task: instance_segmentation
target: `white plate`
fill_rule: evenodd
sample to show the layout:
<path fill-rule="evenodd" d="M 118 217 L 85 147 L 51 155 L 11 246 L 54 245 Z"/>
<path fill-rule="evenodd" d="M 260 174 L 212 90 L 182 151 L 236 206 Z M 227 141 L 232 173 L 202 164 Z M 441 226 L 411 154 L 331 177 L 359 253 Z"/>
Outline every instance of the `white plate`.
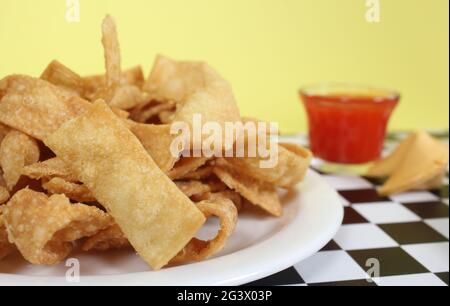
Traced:
<path fill-rule="evenodd" d="M 309 171 L 306 178 L 295 190 L 281 195 L 285 210 L 282 218 L 271 218 L 253 211 L 244 213 L 240 217 L 236 231 L 230 239 L 225 249 L 215 257 L 207 261 L 169 268 L 158 271 L 149 271 L 148 267 L 137 255 L 130 251 L 118 251 L 94 254 L 80 253 L 71 256 L 79 260 L 81 272 L 79 285 L 241 285 L 265 277 L 283 270 L 312 255 L 323 247 L 334 236 L 342 222 L 343 209 L 336 193 L 316 172 Z M 28 264 L 17 256 L 10 256 L 0 263 L 0 285 L 74 285 L 66 281 L 65 275 L 68 269 L 64 263 L 54 267 L 35 266 Z M 214 234 L 218 225 L 210 221 L 200 235 L 206 238 Z"/>

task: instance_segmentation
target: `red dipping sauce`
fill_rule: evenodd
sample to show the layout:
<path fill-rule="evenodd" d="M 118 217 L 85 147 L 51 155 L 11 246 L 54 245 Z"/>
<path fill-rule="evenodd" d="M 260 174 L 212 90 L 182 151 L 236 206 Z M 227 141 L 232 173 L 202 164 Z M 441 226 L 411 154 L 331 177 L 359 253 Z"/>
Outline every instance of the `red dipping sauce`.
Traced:
<path fill-rule="evenodd" d="M 344 85 L 324 85 L 302 89 L 301 94 L 308 116 L 310 145 L 315 156 L 330 162 L 348 164 L 363 164 L 379 158 L 382 152 L 387 124 L 390 117 L 399 100 L 400 96 L 396 93 L 385 90 L 375 89 L 366 86 Z"/>

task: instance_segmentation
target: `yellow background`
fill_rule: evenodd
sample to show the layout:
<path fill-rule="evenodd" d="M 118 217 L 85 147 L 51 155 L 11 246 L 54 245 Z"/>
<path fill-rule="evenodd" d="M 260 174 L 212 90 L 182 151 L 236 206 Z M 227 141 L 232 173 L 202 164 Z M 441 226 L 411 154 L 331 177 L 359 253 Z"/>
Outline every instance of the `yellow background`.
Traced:
<path fill-rule="evenodd" d="M 288 133 L 306 129 L 305 116 L 297 95 L 297 89 L 302 85 L 324 81 L 350 81 L 398 89 L 404 95 L 391 123 L 391 129 L 428 128 L 448 128 L 449 96 L 449 55 L 448 0 L 381 0 L 381 23 L 369 24 L 365 19 L 365 0 L 117 0 L 79 0 L 81 9 L 81 22 L 69 24 L 66 20 L 66 0 L 0 0 L 0 77 L 13 73 L 23 73 L 38 76 L 50 60 L 56 58 L 81 74 L 99 73 L 103 71 L 103 56 L 100 41 L 100 23 L 106 13 L 113 15 L 118 23 L 124 67 L 142 63 L 147 74 L 157 53 L 162 53 L 177 59 L 202 59 L 207 61 L 232 83 L 243 114 L 280 122 L 281 128 Z"/>

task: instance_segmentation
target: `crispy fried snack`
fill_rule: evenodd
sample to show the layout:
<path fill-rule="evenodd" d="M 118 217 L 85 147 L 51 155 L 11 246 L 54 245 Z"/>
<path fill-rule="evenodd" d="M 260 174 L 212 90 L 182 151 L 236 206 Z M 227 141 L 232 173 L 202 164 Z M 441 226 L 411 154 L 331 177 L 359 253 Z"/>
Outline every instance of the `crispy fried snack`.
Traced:
<path fill-rule="evenodd" d="M 102 43 L 104 48 L 104 52 L 106 73 L 106 82 L 105 86 L 101 87 L 91 96 L 91 100 L 103 99 L 108 102 L 109 105 L 122 109 L 130 109 L 140 104 L 144 101 L 144 98 L 139 87 L 132 85 L 121 83 L 121 59 L 116 24 L 111 16 L 107 16 L 104 20 L 102 26 Z"/>
<path fill-rule="evenodd" d="M 170 171 L 174 166 L 179 157 L 171 154 L 170 146 L 175 137 L 175 136 L 170 134 L 170 125 L 162 125 L 140 124 L 133 124 L 131 130 L 139 140 L 149 154 L 162 171 L 166 173 Z"/>
<path fill-rule="evenodd" d="M 445 169 L 449 161 L 449 150 L 448 145 L 442 143 L 435 139 L 425 132 L 418 132 L 411 135 L 401 142 L 391 155 L 375 163 L 368 171 L 367 175 L 377 177 L 389 176 L 388 180 L 378 190 L 381 195 L 388 195 L 401 192 L 412 189 L 430 189 L 441 185 Z"/>
<path fill-rule="evenodd" d="M 37 139 L 42 140 L 61 126 L 65 122 L 79 115 L 89 107 L 90 103 L 61 88 L 51 84 L 46 81 L 26 76 L 15 75 L 17 76 L 10 76 L 0 81 L 0 90 L 6 93 L 0 101 L 0 122 L 31 136 Z"/>
<path fill-rule="evenodd" d="M 171 101 L 177 103 L 177 109 L 174 115 L 173 122 L 185 122 L 192 127 L 194 114 L 202 114 L 202 118 L 203 122 L 214 122 L 220 124 L 223 128 L 226 122 L 241 122 L 241 117 L 231 87 L 227 81 L 222 78 L 219 74 L 205 63 L 199 62 L 191 62 L 175 61 L 162 56 L 158 56 L 152 71 L 143 89 L 148 92 L 150 100 L 165 102 Z M 234 142 L 230 135 L 223 135 L 222 144 L 224 149 L 228 150 L 232 148 Z M 191 142 L 194 146 L 193 138 Z"/>
<path fill-rule="evenodd" d="M 234 190 L 244 197 L 251 203 L 260 207 L 271 214 L 278 217 L 282 215 L 282 207 L 275 186 L 257 180 L 239 173 L 228 168 L 215 167 L 213 171 L 229 188 Z"/>
<path fill-rule="evenodd" d="M 223 249 L 228 239 L 233 232 L 237 223 L 238 213 L 236 207 L 229 199 L 217 195 L 212 202 L 208 200 L 197 203 L 197 206 L 206 217 L 213 216 L 217 216 L 220 220 L 220 228 L 216 237 L 210 241 L 205 241 L 194 238 L 188 244 L 176 257 L 171 260 L 170 264 L 177 264 L 195 261 L 205 260 Z"/>
<path fill-rule="evenodd" d="M 229 167 L 243 172 L 255 179 L 280 187 L 286 188 L 290 188 L 298 184 L 304 177 L 307 171 L 312 158 L 312 152 L 294 144 L 280 144 L 278 147 L 278 162 L 274 168 L 264 168 L 260 167 L 261 157 L 237 157 L 227 158 L 225 164 L 223 164 L 224 160 L 222 158 L 222 166 Z"/>
<path fill-rule="evenodd" d="M 205 221 L 203 214 L 196 207 L 157 166 L 144 149 L 138 140 L 112 112 L 104 102 L 98 101 L 85 114 L 65 124 L 57 131 L 46 139 L 45 143 L 77 173 L 77 177 L 89 188 L 95 197 L 110 213 L 135 249 L 152 268 L 159 269 L 168 263 L 194 236 Z"/>
<path fill-rule="evenodd" d="M 72 242 L 81 238 L 91 236 L 113 224 L 113 219 L 100 209 L 82 204 L 71 204 L 68 198 L 63 195 L 54 195 L 49 198 L 44 194 L 27 189 L 23 189 L 14 195 L 4 209 L 3 216 L 8 233 L 9 241 L 13 242 L 25 259 L 34 264 L 40 264 L 51 265 L 56 264 L 68 256 L 73 247 Z"/>
<path fill-rule="evenodd" d="M 128 240 L 125 236 L 120 228 L 116 223 L 114 225 L 100 232 L 86 240 L 82 247 L 83 251 L 89 251 L 93 250 L 104 251 L 111 249 L 117 249 L 126 248 L 131 246 Z"/>
<path fill-rule="evenodd" d="M 175 182 L 175 183 L 180 190 L 188 197 L 199 195 L 210 192 L 210 187 L 207 185 L 202 183 L 202 182 L 192 180 L 190 181 L 179 181 Z"/>
<path fill-rule="evenodd" d="M 5 187 L 0 185 L 0 205 L 5 203 L 9 200 L 10 196 L 9 190 Z"/>
<path fill-rule="evenodd" d="M 6 187 L 11 191 L 16 185 L 20 178 L 24 167 L 38 161 L 40 154 L 39 146 L 35 140 L 27 135 L 18 131 L 12 130 L 4 138 L 0 146 L 0 165 L 3 170 L 3 176 L 6 183 Z"/>
<path fill-rule="evenodd" d="M 168 176 L 173 180 L 181 179 L 184 176 L 190 173 L 195 171 L 202 166 L 205 165 L 209 158 L 203 157 L 183 157 L 176 163 L 174 168 L 169 172 L 168 171 Z"/>
<path fill-rule="evenodd" d="M 63 88 L 77 96 L 84 97 L 84 82 L 81 76 L 76 73 L 58 61 L 56 59 L 50 63 L 42 74 L 40 78 L 49 82 L 59 87 Z"/>
<path fill-rule="evenodd" d="M 8 237 L 8 235 L 4 221 L 3 214 L 3 208 L 1 205 L 0 210 L 0 261 L 7 256 L 12 252 L 15 250 L 15 246 L 9 242 Z"/>
<path fill-rule="evenodd" d="M 130 69 L 121 72 L 120 85 L 129 85 L 137 87 L 142 88 L 144 81 L 144 77 L 142 67 L 137 66 Z M 105 74 L 101 74 L 103 75 L 98 75 L 83 77 L 85 96 L 91 101 L 96 91 L 97 92 L 99 88 L 102 88 L 106 87 L 106 78 Z"/>
<path fill-rule="evenodd" d="M 36 180 L 43 179 L 51 179 L 55 177 L 61 178 L 69 182 L 76 182 L 77 180 L 76 176 L 70 168 L 66 164 L 62 159 L 55 157 L 42 162 L 35 163 L 24 167 L 22 173 L 24 175 Z"/>
<path fill-rule="evenodd" d="M 63 194 L 72 200 L 79 202 L 95 202 L 96 200 L 89 189 L 85 185 L 67 181 L 65 179 L 58 177 L 54 177 L 47 181 L 45 179 L 41 186 L 50 194 Z"/>

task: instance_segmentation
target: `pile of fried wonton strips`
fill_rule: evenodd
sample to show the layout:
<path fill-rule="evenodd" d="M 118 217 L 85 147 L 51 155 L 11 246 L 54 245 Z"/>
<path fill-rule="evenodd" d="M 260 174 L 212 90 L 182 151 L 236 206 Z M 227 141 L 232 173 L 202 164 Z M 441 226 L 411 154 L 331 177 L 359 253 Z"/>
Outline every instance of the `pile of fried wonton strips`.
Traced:
<path fill-rule="evenodd" d="M 20 253 L 29 263 L 49 265 L 57 264 L 67 257 L 76 246 L 84 251 L 132 248 L 155 270 L 167 265 L 203 260 L 220 251 L 235 228 L 239 212 L 243 207 L 253 205 L 276 217 L 281 216 L 282 208 L 276 188 L 291 188 L 303 179 L 311 158 L 310 152 L 293 144 L 279 144 L 279 162 L 275 168 L 265 169 L 259 167 L 260 158 L 217 158 L 172 156 L 169 147 L 175 136 L 170 134 L 170 123 L 179 121 L 192 123 L 193 114 L 201 113 L 203 120 L 220 123 L 245 121 L 241 117 L 230 86 L 220 75 L 203 62 L 177 62 L 161 56 L 157 58 L 149 78 L 145 81 L 140 66 L 122 72 L 116 25 L 109 15 L 102 24 L 102 39 L 105 55 L 106 75 L 82 77 L 57 61 L 51 62 L 39 79 L 22 75 L 9 76 L 0 81 L 0 259 Z M 194 237 L 210 215 L 220 219 L 220 228 L 215 238 L 205 242 Z"/>

